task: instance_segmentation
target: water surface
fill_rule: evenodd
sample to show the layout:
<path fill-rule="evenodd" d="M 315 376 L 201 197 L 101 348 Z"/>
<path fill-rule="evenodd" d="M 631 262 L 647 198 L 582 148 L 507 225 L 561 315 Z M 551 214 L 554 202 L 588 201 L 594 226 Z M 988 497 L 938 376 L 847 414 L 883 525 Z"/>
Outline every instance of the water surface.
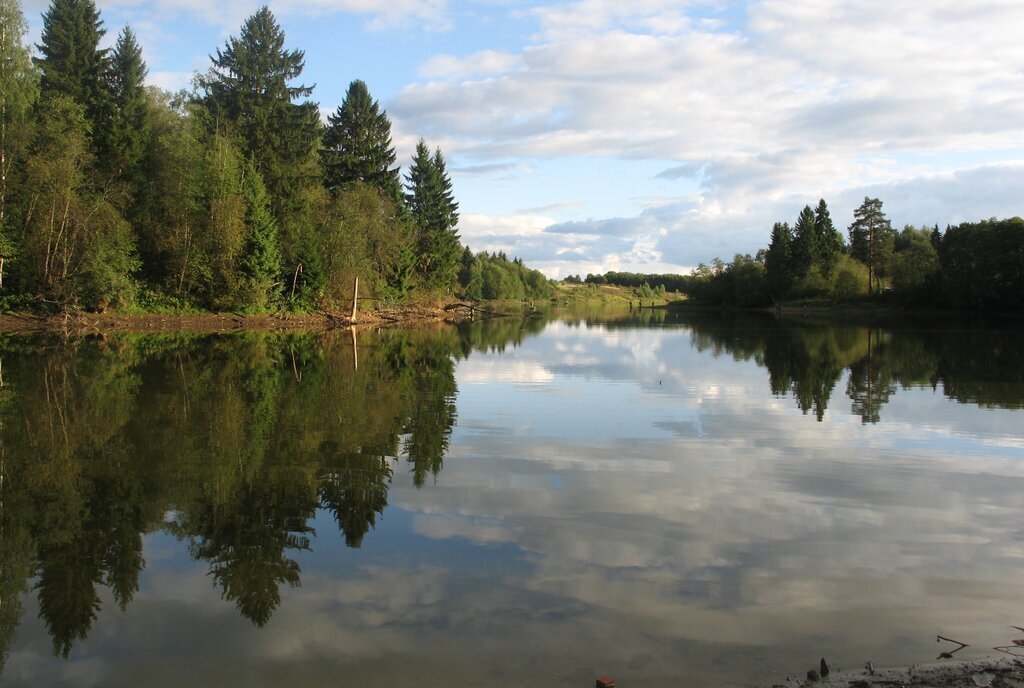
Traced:
<path fill-rule="evenodd" d="M 814 667 L 822 654 L 841 667 L 927 662 L 949 647 L 934 640 L 937 633 L 971 644 L 956 657 L 990 655 L 1024 624 L 1019 582 L 1024 564 L 1024 343 L 1020 330 L 967 324 L 833 323 L 648 312 L 498 321 L 465 325 L 352 333 L 87 338 L 69 341 L 24 336 L 0 339 L 0 567 L 0 684 L 7 686 L 181 686 L 491 685 L 592 686 L 595 674 L 612 674 L 622 686 L 769 684 Z"/>

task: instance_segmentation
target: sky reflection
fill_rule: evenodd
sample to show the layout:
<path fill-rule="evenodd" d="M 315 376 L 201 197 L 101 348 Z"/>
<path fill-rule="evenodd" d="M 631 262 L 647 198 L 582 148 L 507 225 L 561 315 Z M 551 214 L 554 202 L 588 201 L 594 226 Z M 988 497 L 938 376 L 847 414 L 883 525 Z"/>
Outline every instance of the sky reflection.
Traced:
<path fill-rule="evenodd" d="M 296 552 L 302 585 L 281 588 L 281 603 L 263 629 L 241 617 L 175 537 L 159 530 L 146 536 L 140 589 L 124 613 L 106 596 L 92 630 L 65 661 L 54 657 L 31 593 L 4 672 L 5 685 L 316 686 L 360 684 L 589 686 L 595 674 L 611 674 L 625 686 L 763 684 L 802 674 L 823 655 L 838 667 L 924 662 L 937 656 L 936 633 L 971 643 L 958 657 L 981 656 L 1007 641 L 1024 616 L 1017 588 L 1024 559 L 1024 450 L 1019 409 L 960 404 L 932 385 L 897 384 L 874 422 L 865 422 L 846 394 L 853 372 L 842 369 L 821 418 L 801 410 L 793 393 L 773 393 L 760 358 L 695 347 L 698 332 L 691 326 L 623 329 L 557 323 L 503 351 L 474 350 L 455 365 L 457 420 L 441 470 L 416 488 L 407 463 L 394 459 L 387 506 L 357 549 L 348 548 L 331 513 L 316 511 L 309 551 Z"/>

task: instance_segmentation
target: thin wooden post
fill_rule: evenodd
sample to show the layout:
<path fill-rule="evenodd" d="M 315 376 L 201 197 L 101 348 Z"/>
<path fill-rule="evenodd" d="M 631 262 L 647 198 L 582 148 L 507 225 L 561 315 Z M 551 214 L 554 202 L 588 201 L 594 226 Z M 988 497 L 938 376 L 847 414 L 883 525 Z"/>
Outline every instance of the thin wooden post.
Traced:
<path fill-rule="evenodd" d="M 294 271 L 293 281 L 291 289 L 290 300 L 294 300 L 295 290 L 296 292 L 297 280 L 299 275 L 302 271 L 302 265 L 303 264 L 299 263 L 296 268 L 295 273 Z"/>
<path fill-rule="evenodd" d="M 358 293 L 358 289 L 359 281 L 357 275 L 354 279 L 354 282 L 352 304 L 351 316 L 350 321 L 354 323 L 356 321 L 357 305 Z"/>

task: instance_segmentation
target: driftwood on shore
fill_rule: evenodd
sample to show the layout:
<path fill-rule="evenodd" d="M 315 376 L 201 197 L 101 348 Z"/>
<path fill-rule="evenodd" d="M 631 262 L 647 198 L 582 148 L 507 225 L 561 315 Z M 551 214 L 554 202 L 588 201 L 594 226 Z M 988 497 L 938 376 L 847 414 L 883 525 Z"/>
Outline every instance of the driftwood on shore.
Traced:
<path fill-rule="evenodd" d="M 458 312 L 469 315 L 470 319 L 475 319 L 478 314 L 482 317 L 486 318 L 507 317 L 507 314 L 482 308 L 473 303 L 463 302 L 455 302 L 445 306 L 443 310 L 447 312 Z"/>

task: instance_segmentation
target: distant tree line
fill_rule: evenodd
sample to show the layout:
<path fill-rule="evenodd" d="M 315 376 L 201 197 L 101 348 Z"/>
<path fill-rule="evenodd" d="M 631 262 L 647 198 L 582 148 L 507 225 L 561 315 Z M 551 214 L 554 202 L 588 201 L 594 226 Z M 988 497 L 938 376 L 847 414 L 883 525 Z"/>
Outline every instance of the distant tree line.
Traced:
<path fill-rule="evenodd" d="M 1024 304 L 1024 218 L 962 223 L 945 229 L 907 226 L 897 232 L 882 210 L 882 202 L 875 198 L 865 198 L 847 231 L 847 242 L 833 225 L 826 202 L 821 199 L 815 208 L 805 206 L 792 227 L 786 222 L 776 222 L 772 229 L 769 245 L 754 256 L 737 254 L 729 264 L 716 257 L 709 266 L 702 263 L 689 275 L 647 275 L 611 272 L 602 276 L 588 275 L 585 281 L 634 287 L 645 282 L 680 291 L 699 302 L 742 307 L 758 307 L 789 300 L 811 299 L 838 302 L 873 299 L 920 307 L 948 307 L 977 310 L 1019 310 Z"/>
<path fill-rule="evenodd" d="M 302 83 L 304 52 L 286 47 L 284 33 L 267 7 L 258 10 L 212 55 L 210 69 L 196 77 L 193 88 L 173 95 L 144 85 L 147 68 L 134 32 L 124 27 L 112 49 L 100 48 L 105 29 L 93 0 L 54 0 L 46 12 L 35 58 L 26 42 L 27 28 L 18 0 L 0 0 L 0 277 L 0 306 L 165 307 L 257 310 L 322 307 L 350 300 L 353 278 L 359 276 L 362 294 L 384 301 L 455 294 L 465 259 L 457 228 L 459 213 L 443 154 L 420 140 L 405 174 L 401 175 L 391 137 L 391 122 L 362 81 L 352 81 L 339 108 L 322 124 L 311 87 Z"/>
<path fill-rule="evenodd" d="M 516 300 L 520 301 L 549 298 L 553 291 L 551 283 L 541 272 L 526 267 L 520 258 L 509 259 L 504 252 L 492 253 L 482 252 L 475 254 L 467 247 L 463 251 L 459 266 L 459 281 L 464 295 L 467 299 L 478 300 Z"/>

